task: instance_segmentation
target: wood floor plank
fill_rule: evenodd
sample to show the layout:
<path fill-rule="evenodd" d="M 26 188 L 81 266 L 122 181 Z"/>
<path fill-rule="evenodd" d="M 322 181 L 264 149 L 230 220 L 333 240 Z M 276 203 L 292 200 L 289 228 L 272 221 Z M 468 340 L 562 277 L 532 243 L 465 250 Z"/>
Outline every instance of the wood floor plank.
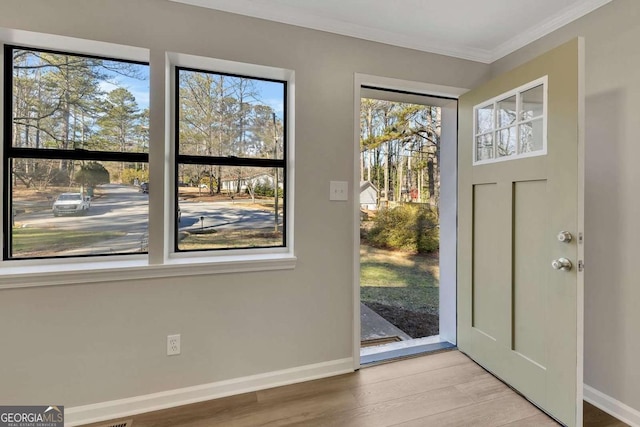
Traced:
<path fill-rule="evenodd" d="M 398 426 L 407 427 L 422 427 L 427 426 L 450 427 L 462 427 L 466 426 L 481 427 L 492 427 L 499 426 L 527 418 L 540 413 L 536 407 L 517 394 L 513 393 L 512 395 L 479 403 L 430 416 L 417 419 L 404 423 L 397 424 Z"/>
<path fill-rule="evenodd" d="M 329 426 L 360 427 L 382 427 L 397 424 L 409 420 L 473 404 L 473 400 L 467 395 L 453 387 L 448 387 L 443 389 L 439 389 L 391 400 L 387 400 L 348 410 L 328 414 L 312 419 L 301 421 L 290 419 L 291 423 L 281 425 L 294 426 L 308 426 L 312 427 Z"/>
<path fill-rule="evenodd" d="M 315 418 L 324 414 L 354 408 L 358 406 L 356 399 L 350 391 L 340 391 L 299 398 L 289 398 L 276 403 L 270 402 L 260 402 L 256 404 L 236 408 L 208 419 L 211 425 L 222 425 L 232 427 L 262 426 L 271 425 L 282 425 L 280 421 L 296 416 L 303 420 Z"/>
<path fill-rule="evenodd" d="M 471 382 L 488 375 L 484 370 L 475 364 L 467 364 L 449 367 L 421 373 L 415 375 L 387 380 L 378 382 L 354 389 L 353 392 L 359 404 L 363 406 L 400 398 L 443 388 Z"/>
<path fill-rule="evenodd" d="M 388 363 L 361 369 L 353 374 L 347 374 L 339 376 L 264 390 L 257 392 L 259 401 L 277 400 L 289 396 L 299 396 L 303 394 L 309 394 L 360 387 L 379 382 L 436 370 L 443 368 L 468 364 L 476 365 L 463 354 L 457 351 L 449 351 L 431 355 L 427 357 L 418 357 L 404 360 L 400 363 Z"/>
<path fill-rule="evenodd" d="M 584 427 L 625 427 L 629 425 L 620 421 L 607 413 L 592 405 L 585 401 L 584 406 Z"/>
<path fill-rule="evenodd" d="M 298 398 L 302 396 L 315 395 L 320 393 L 335 392 L 342 390 L 346 390 L 362 386 L 362 380 L 361 375 L 357 372 L 337 376 L 315 380 L 307 382 L 278 387 L 270 389 L 262 390 L 256 392 L 258 401 L 262 402 L 279 401 L 283 399 L 293 398 Z"/>
<path fill-rule="evenodd" d="M 404 360 L 396 367 L 397 361 L 361 369 L 360 372 L 363 383 L 368 384 L 389 379 L 413 375 L 422 372 L 432 371 L 446 367 L 455 366 L 463 364 L 474 363 L 473 361 L 459 351 L 447 351 L 424 357 L 417 357 Z"/>
<path fill-rule="evenodd" d="M 514 391 L 492 375 L 483 370 L 484 374 L 476 379 L 472 379 L 456 386 L 458 388 L 462 391 L 468 394 L 477 402 L 482 402 L 506 396 L 512 394 Z"/>
<path fill-rule="evenodd" d="M 550 427 L 558 425 L 534 406 L 458 351 L 450 351 L 362 369 L 354 373 L 261 391 L 133 416 L 133 427 L 209 427 L 214 426 L 237 427 L 260 426 L 274 427 L 289 426 L 386 427 L 390 426 L 417 427 L 431 426 L 518 427 Z M 585 427 L 622 427 L 626 424 L 585 403 Z M 89 427 L 105 426 L 103 422 L 84 426 Z"/>
<path fill-rule="evenodd" d="M 135 427 L 172 427 L 184 425 L 195 418 L 209 419 L 231 411 L 235 408 L 244 407 L 257 403 L 257 398 L 256 393 L 252 392 L 233 396 L 201 402 L 163 410 L 155 411 L 137 415 L 133 417 L 126 417 L 122 419 L 133 419 Z M 106 422 L 100 422 L 83 426 L 86 427 L 93 427 L 104 426 Z"/>
<path fill-rule="evenodd" d="M 555 421 L 551 418 L 545 414 L 541 413 L 530 417 L 506 424 L 499 427 L 558 427 L 561 425 Z"/>

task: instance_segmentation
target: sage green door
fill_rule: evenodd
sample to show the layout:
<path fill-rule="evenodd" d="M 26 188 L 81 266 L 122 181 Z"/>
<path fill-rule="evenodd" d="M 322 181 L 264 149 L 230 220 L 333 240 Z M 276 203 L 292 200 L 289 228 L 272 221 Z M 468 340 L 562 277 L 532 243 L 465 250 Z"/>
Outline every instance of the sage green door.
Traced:
<path fill-rule="evenodd" d="M 458 312 L 458 345 L 461 350 L 555 418 L 568 426 L 581 425 L 582 417 L 582 271 L 583 155 L 582 132 L 583 100 L 581 72 L 582 64 L 582 40 L 575 39 L 463 95 L 459 101 L 459 171 Z"/>

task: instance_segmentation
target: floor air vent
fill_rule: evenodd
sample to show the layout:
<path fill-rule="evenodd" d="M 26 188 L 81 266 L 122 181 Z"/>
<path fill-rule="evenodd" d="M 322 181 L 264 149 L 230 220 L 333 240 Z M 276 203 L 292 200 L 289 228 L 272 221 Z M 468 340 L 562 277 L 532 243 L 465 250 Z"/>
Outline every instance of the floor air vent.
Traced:
<path fill-rule="evenodd" d="M 100 427 L 132 427 L 133 423 L 133 420 L 122 420 L 115 422 L 111 422 L 103 425 L 97 426 Z"/>

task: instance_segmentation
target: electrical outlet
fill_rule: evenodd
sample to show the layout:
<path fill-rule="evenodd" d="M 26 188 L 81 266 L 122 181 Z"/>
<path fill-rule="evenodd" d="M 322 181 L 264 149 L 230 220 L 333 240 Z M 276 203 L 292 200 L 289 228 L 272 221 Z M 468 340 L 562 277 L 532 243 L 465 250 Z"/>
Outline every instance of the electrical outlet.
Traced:
<path fill-rule="evenodd" d="M 180 334 L 175 334 L 177 335 L 168 335 L 167 338 L 167 355 L 169 356 L 174 355 L 178 355 L 181 353 Z"/>

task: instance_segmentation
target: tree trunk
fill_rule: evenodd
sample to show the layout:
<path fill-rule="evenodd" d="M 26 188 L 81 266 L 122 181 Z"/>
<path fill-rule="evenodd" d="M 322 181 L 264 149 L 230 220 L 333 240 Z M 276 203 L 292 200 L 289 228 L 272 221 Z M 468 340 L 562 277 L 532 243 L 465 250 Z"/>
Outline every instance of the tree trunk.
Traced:
<path fill-rule="evenodd" d="M 434 158 L 430 156 L 427 162 L 427 168 L 429 187 L 429 204 L 432 209 L 436 206 L 435 185 L 435 181 Z"/>
<path fill-rule="evenodd" d="M 392 199 L 389 197 L 390 185 L 390 181 L 389 183 L 390 177 L 391 159 L 390 146 L 390 142 L 387 142 L 387 157 L 385 167 L 385 199 L 388 201 Z"/>

